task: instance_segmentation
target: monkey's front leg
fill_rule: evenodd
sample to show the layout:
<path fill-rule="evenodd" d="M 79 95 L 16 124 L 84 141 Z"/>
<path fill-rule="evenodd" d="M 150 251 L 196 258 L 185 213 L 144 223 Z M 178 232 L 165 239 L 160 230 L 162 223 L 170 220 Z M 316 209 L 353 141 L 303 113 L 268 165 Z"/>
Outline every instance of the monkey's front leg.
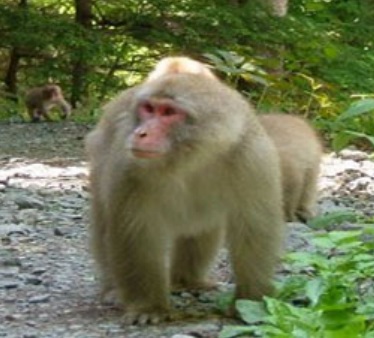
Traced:
<path fill-rule="evenodd" d="M 169 311 L 168 288 L 169 281 L 166 269 L 165 254 L 166 242 L 160 232 L 156 233 L 147 227 L 139 224 L 131 224 L 131 227 L 124 224 L 111 224 L 108 230 L 108 235 L 106 246 L 109 268 L 113 277 L 114 283 L 120 299 L 124 306 L 125 312 L 123 319 L 124 323 L 129 325 L 134 324 L 152 324 L 157 323 L 168 318 L 170 314 Z"/>
<path fill-rule="evenodd" d="M 44 120 L 48 122 L 52 122 L 52 120 L 48 113 L 48 108 L 46 107 L 42 107 L 37 110 L 37 115 L 39 118 L 40 119 L 42 115 L 44 119 Z"/>
<path fill-rule="evenodd" d="M 272 280 L 276 264 L 278 263 L 282 245 L 284 228 L 282 213 L 280 207 L 280 203 L 271 203 L 268 208 L 264 207 L 262 211 L 255 208 L 248 208 L 249 212 L 244 212 L 244 214 L 233 218 L 230 229 L 228 232 L 228 239 L 229 249 L 234 271 L 236 276 L 236 291 L 235 298 L 240 299 L 245 298 L 255 300 L 259 300 L 265 295 L 271 294 L 273 290 L 272 284 Z"/>

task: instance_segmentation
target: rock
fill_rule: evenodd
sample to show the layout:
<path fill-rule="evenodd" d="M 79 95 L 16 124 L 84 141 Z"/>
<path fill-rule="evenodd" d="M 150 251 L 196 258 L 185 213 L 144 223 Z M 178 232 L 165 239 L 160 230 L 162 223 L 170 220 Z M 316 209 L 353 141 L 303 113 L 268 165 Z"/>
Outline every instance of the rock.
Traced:
<path fill-rule="evenodd" d="M 347 159 L 357 161 L 361 161 L 366 160 L 370 157 L 369 156 L 367 153 L 357 150 L 347 149 L 343 149 L 338 154 L 341 159 Z"/>
<path fill-rule="evenodd" d="M 42 279 L 33 275 L 24 275 L 23 278 L 26 284 L 37 285 L 41 285 L 43 281 Z"/>
<path fill-rule="evenodd" d="M 38 276 L 44 274 L 47 270 L 47 268 L 42 267 L 40 268 L 36 268 L 32 271 L 32 275 L 33 274 Z"/>
<path fill-rule="evenodd" d="M 0 237 L 5 236 L 10 236 L 16 234 L 25 235 L 29 234 L 30 230 L 29 228 L 23 225 L 13 224 L 6 224 L 0 226 Z"/>
<path fill-rule="evenodd" d="M 4 279 L 0 280 L 0 289 L 11 289 L 18 288 L 20 284 L 18 280 L 12 279 Z"/>
<path fill-rule="evenodd" d="M 50 299 L 50 295 L 49 294 L 45 294 L 43 295 L 39 295 L 31 297 L 28 301 L 33 304 L 38 303 L 44 303 L 49 302 Z"/>
<path fill-rule="evenodd" d="M 42 210 L 44 207 L 44 203 L 38 199 L 32 197 L 24 196 L 20 195 L 15 198 L 14 202 L 18 205 L 19 209 L 37 209 Z"/>
<path fill-rule="evenodd" d="M 7 266 L 1 267 L 0 265 L 0 273 L 1 279 L 5 277 L 5 278 L 10 277 L 12 277 L 18 275 L 19 271 L 20 270 L 18 266 Z"/>

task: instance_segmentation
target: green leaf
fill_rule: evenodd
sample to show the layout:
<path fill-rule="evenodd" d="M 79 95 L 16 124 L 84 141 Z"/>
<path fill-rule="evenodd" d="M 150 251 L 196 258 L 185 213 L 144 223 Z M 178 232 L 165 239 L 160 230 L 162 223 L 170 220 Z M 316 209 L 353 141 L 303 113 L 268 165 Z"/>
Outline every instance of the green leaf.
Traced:
<path fill-rule="evenodd" d="M 216 301 L 216 305 L 218 309 L 224 313 L 227 311 L 233 302 L 234 300 L 234 292 L 232 291 L 226 291 L 228 292 L 224 292 L 217 297 Z"/>
<path fill-rule="evenodd" d="M 353 231 L 330 231 L 328 235 L 331 240 L 337 245 L 342 245 L 340 244 L 355 242 L 359 240 L 359 236 L 363 233 L 359 230 L 355 230 Z"/>
<path fill-rule="evenodd" d="M 259 330 L 258 327 L 250 326 L 224 326 L 222 330 L 219 334 L 218 338 L 225 338 L 244 337 L 245 334 L 251 334 L 255 333 Z M 253 335 L 249 336 L 249 335 L 246 337 L 251 337 Z"/>
<path fill-rule="evenodd" d="M 368 98 L 370 99 L 363 99 L 352 104 L 349 109 L 344 112 L 338 117 L 338 121 L 344 120 L 352 118 L 374 111 L 374 99 Z"/>
<path fill-rule="evenodd" d="M 263 302 L 259 302 L 248 300 L 238 300 L 236 303 L 236 307 L 240 314 L 242 319 L 247 323 L 249 324 L 253 324 L 265 321 L 268 314 L 266 310 Z"/>
<path fill-rule="evenodd" d="M 349 134 L 344 131 L 339 131 L 341 132 L 334 133 L 332 136 L 332 147 L 336 152 L 341 150 L 345 148 L 355 137 Z"/>
<path fill-rule="evenodd" d="M 306 295 L 311 301 L 313 306 L 315 306 L 318 302 L 321 296 L 325 290 L 326 289 L 323 280 L 320 278 L 316 278 L 306 283 Z"/>
<path fill-rule="evenodd" d="M 345 210 L 341 211 L 335 211 L 321 216 L 317 216 L 307 223 L 310 227 L 318 229 L 325 228 L 333 224 L 335 225 L 340 224 L 344 222 L 353 222 L 357 220 L 357 216 L 355 212 L 350 210 Z"/>
<path fill-rule="evenodd" d="M 304 267 L 316 266 L 320 268 L 327 268 L 328 266 L 328 262 L 324 256 L 319 255 L 315 253 L 301 252 L 296 252 L 286 255 L 287 259 L 291 260 L 296 265 Z M 329 247 L 333 245 L 331 243 L 331 245 Z"/>
<path fill-rule="evenodd" d="M 374 147 L 374 137 L 367 134 L 353 131 L 346 130 L 348 131 L 343 131 L 347 134 L 353 136 L 357 138 L 363 138 L 367 139 Z"/>

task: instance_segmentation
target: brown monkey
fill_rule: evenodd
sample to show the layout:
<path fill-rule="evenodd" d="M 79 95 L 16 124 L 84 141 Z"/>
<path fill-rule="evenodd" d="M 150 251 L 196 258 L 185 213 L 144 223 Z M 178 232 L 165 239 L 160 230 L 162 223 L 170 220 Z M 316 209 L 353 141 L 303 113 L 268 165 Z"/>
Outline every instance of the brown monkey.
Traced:
<path fill-rule="evenodd" d="M 33 122 L 39 122 L 42 116 L 46 121 L 52 121 L 48 114 L 49 110 L 56 106 L 60 107 L 61 113 L 61 117 L 65 119 L 69 116 L 71 112 L 71 108 L 68 102 L 65 100 L 60 86 L 51 84 L 49 84 L 42 86 L 33 88 L 27 92 L 25 99 L 25 103 L 30 117 Z"/>
<path fill-rule="evenodd" d="M 208 77 L 215 78 L 215 76 L 210 70 L 207 65 L 187 57 L 166 57 L 156 64 L 156 66 L 152 72 L 147 76 L 147 81 L 153 80 L 165 75 L 175 74 L 180 73 L 184 73 L 199 74 L 204 75 Z"/>
<path fill-rule="evenodd" d="M 284 114 L 264 114 L 259 116 L 260 122 L 273 140 L 279 154 L 282 174 L 283 196 L 286 221 L 295 221 L 300 220 L 304 222 L 314 216 L 314 210 L 317 192 L 317 182 L 322 154 L 322 145 L 316 133 L 308 123 L 302 118 L 297 116 Z"/>
<path fill-rule="evenodd" d="M 202 73 L 173 73 L 160 76 L 124 92 L 104 107 L 104 113 L 98 125 L 86 138 L 86 147 L 91 165 L 92 213 L 91 236 L 93 251 L 101 273 L 104 291 L 114 289 L 125 310 L 124 323 L 154 323 L 169 316 L 168 290 L 174 285 L 192 288 L 207 285 L 206 274 L 225 234 L 236 279 L 235 298 L 259 299 L 272 291 L 271 280 L 281 247 L 284 224 L 283 220 L 281 178 L 277 151 L 255 115 L 253 109 L 242 96 L 213 77 Z"/>

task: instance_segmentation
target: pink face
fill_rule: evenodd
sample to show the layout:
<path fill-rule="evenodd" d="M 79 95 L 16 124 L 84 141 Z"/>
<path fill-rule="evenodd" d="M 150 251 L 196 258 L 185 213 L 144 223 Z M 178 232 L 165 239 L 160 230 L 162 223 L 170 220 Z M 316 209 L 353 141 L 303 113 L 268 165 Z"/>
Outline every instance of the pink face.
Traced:
<path fill-rule="evenodd" d="M 173 100 L 164 98 L 166 99 L 154 99 L 146 100 L 140 103 L 136 111 L 136 113 L 140 122 L 132 134 L 131 143 L 131 149 L 134 156 L 140 158 L 157 158 L 162 156 L 170 150 L 171 146 L 170 134 L 174 127 L 184 122 L 186 118 L 186 112 L 177 106 Z"/>

